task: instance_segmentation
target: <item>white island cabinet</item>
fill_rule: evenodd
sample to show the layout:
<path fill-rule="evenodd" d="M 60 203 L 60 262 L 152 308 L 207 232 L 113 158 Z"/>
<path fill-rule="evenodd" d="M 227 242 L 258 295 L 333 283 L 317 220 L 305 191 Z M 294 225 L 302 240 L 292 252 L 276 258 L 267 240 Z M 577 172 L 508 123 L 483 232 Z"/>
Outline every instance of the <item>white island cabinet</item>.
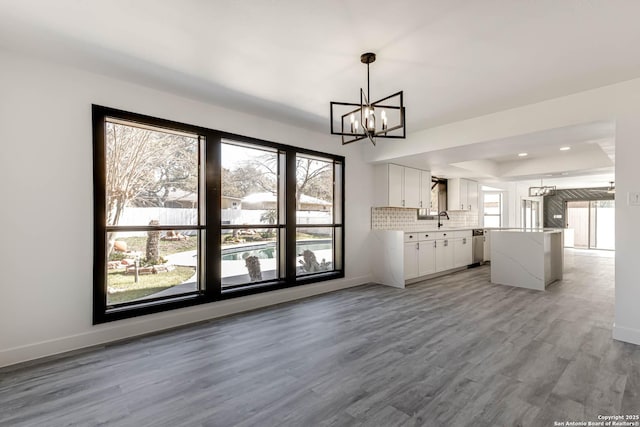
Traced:
<path fill-rule="evenodd" d="M 558 229 L 510 229 L 508 230 L 492 230 L 490 235 L 491 243 L 491 282 L 501 284 L 537 290 L 545 290 L 547 286 L 557 280 L 563 280 L 563 231 Z"/>

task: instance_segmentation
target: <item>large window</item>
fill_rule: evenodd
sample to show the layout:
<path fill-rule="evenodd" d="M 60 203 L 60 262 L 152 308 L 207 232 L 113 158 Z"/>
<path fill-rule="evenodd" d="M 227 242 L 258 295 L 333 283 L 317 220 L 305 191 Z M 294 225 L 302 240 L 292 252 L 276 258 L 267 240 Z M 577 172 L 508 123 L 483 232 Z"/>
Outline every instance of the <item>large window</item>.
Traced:
<path fill-rule="evenodd" d="M 324 280 L 343 277 L 343 178 L 344 158 L 336 156 L 102 107 L 94 106 L 94 203 L 95 207 L 94 316 L 95 323 Z"/>

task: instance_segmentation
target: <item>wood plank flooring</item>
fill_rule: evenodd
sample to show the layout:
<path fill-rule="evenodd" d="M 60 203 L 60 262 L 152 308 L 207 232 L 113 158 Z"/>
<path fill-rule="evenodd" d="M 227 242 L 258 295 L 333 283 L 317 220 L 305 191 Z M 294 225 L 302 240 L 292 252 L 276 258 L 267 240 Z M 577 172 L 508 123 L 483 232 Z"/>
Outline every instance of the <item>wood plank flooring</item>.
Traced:
<path fill-rule="evenodd" d="M 567 251 L 565 278 L 545 293 L 490 284 L 487 265 L 410 286 L 405 290 L 369 285 L 243 314 L 35 364 L 26 364 L 0 370 L 0 426 L 13 426 L 386 426 L 552 426 L 554 421 L 596 421 L 598 415 L 640 414 L 640 347 L 611 340 L 613 317 L 614 259 L 583 251 Z"/>

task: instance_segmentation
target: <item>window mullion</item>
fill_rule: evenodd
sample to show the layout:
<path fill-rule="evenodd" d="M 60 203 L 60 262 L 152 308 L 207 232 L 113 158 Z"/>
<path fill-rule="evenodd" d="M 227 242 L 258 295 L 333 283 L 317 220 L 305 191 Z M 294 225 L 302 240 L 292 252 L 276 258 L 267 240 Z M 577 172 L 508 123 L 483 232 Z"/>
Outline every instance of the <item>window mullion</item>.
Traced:
<path fill-rule="evenodd" d="M 286 248 L 285 255 L 286 273 L 285 277 L 288 282 L 292 282 L 296 280 L 297 259 L 296 240 L 296 217 L 297 213 L 296 208 L 296 189 L 297 185 L 296 174 L 296 152 L 293 150 L 286 150 L 285 169 L 285 234 Z"/>
<path fill-rule="evenodd" d="M 206 139 L 205 152 L 205 189 L 204 193 L 206 210 L 204 220 L 205 224 L 204 251 L 204 260 L 203 265 L 205 282 L 204 287 L 205 294 L 210 299 L 216 300 L 220 298 L 222 292 L 221 275 L 221 190 L 222 185 L 221 168 L 221 135 L 214 132 L 210 132 L 205 135 Z"/>

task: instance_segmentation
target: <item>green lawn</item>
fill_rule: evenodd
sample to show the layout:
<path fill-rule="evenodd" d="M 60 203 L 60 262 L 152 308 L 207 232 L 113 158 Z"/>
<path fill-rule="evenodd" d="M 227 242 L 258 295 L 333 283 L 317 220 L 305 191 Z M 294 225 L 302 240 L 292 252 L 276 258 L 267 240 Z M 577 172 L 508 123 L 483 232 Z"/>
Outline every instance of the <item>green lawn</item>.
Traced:
<path fill-rule="evenodd" d="M 175 253 L 192 250 L 196 250 L 198 241 L 197 236 L 187 236 L 187 239 L 170 241 L 161 239 L 159 242 L 160 255 L 164 256 Z M 138 236 L 134 237 L 119 237 L 115 240 L 127 242 L 127 249 L 130 251 L 138 251 L 144 253 L 146 252 L 147 236 Z"/>
<path fill-rule="evenodd" d="M 109 291 L 107 297 L 107 301 L 108 305 L 116 304 L 129 301 L 147 296 L 163 290 L 181 283 L 190 278 L 194 273 L 194 268 L 186 267 L 176 267 L 173 271 L 155 274 L 143 275 L 139 276 L 139 282 L 135 283 L 135 275 L 126 275 L 123 270 L 110 271 L 107 276 L 107 284 Z"/>

